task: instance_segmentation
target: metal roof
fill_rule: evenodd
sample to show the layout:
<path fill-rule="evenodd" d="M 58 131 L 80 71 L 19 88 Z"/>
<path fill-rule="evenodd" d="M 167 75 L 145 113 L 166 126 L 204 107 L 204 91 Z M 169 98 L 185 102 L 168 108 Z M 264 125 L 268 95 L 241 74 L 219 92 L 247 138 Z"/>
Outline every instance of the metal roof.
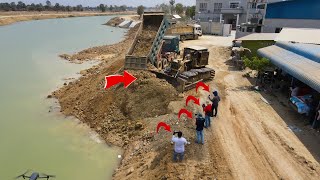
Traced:
<path fill-rule="evenodd" d="M 275 41 L 279 41 L 294 42 L 312 44 L 320 44 L 320 38 L 319 33 L 320 35 L 320 29 L 304 28 L 283 28 L 279 34 L 276 38 Z"/>
<path fill-rule="evenodd" d="M 193 49 L 199 51 L 203 50 L 207 50 L 207 48 L 206 47 L 198 46 L 188 46 L 185 48 Z"/>
<path fill-rule="evenodd" d="M 277 33 L 254 33 L 250 34 L 246 36 L 236 39 L 237 40 L 242 40 L 240 41 L 245 40 L 270 40 L 274 41 L 276 39 L 277 35 L 280 35 Z"/>
<path fill-rule="evenodd" d="M 320 45 L 309 44 L 297 43 L 281 42 L 277 42 L 277 46 L 278 46 L 282 48 L 293 52 L 297 54 L 305 57 L 313 61 L 320 63 Z"/>
<path fill-rule="evenodd" d="M 172 16 L 175 17 L 173 18 L 179 19 L 182 17 L 176 14 Z"/>
<path fill-rule="evenodd" d="M 286 72 L 317 91 L 320 92 L 320 63 L 310 59 L 302 54 L 298 54 L 294 52 L 294 49 L 289 48 L 298 48 L 294 44 L 290 45 L 290 43 L 276 43 L 276 45 L 271 46 L 259 49 L 258 52 L 260 56 L 268 58 L 273 64 L 282 69 Z M 320 45 L 314 45 L 313 49 L 318 49 L 320 52 Z M 283 44 L 287 45 L 287 49 L 283 48 Z M 304 49 L 304 50 L 308 51 L 308 49 Z M 301 51 L 303 51 L 302 47 Z"/>

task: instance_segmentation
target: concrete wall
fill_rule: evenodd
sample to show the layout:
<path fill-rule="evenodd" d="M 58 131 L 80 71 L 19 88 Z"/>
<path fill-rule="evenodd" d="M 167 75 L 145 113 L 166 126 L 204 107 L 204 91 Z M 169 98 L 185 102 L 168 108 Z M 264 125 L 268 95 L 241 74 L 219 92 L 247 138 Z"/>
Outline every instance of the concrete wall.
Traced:
<path fill-rule="evenodd" d="M 265 25 L 263 28 L 263 32 L 266 33 L 274 33 L 277 27 L 278 28 L 288 27 L 295 28 L 315 28 L 320 29 L 320 20 L 301 19 L 265 19 Z"/>

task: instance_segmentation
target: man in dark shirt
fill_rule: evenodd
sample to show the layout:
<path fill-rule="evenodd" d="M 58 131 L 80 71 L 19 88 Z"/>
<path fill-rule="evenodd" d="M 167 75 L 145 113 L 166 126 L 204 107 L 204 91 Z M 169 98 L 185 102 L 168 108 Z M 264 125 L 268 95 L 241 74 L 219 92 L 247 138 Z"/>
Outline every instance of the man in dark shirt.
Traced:
<path fill-rule="evenodd" d="M 218 110 L 218 106 L 220 99 L 220 98 L 217 91 L 214 91 L 213 94 L 214 96 L 211 100 L 210 95 L 208 97 L 211 102 L 212 100 L 212 113 L 214 116 L 215 117 L 217 116 Z M 213 112 L 214 111 L 216 112 Z"/>
<path fill-rule="evenodd" d="M 197 138 L 196 143 L 199 143 L 204 144 L 204 135 L 203 131 L 205 120 L 200 113 L 198 113 L 196 119 L 196 134 Z"/>

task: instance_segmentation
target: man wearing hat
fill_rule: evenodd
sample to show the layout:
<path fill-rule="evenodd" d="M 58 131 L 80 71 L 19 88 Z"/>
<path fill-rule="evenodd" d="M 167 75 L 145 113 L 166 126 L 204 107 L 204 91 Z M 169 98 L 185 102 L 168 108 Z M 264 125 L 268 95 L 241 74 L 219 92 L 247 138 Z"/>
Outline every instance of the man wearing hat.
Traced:
<path fill-rule="evenodd" d="M 220 98 L 217 91 L 214 91 L 213 94 L 214 96 L 211 100 L 210 95 L 208 97 L 211 102 L 212 100 L 212 113 L 214 117 L 216 117 L 218 112 L 218 106 L 220 99 Z"/>

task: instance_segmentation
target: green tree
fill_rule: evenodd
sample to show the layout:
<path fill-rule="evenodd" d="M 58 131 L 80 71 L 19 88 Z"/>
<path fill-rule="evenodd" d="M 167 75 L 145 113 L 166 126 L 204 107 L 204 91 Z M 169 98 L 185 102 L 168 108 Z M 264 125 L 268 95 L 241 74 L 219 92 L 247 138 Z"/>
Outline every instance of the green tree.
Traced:
<path fill-rule="evenodd" d="M 113 5 L 110 5 L 109 10 L 111 11 L 115 10 L 114 9 Z"/>
<path fill-rule="evenodd" d="M 261 58 L 260 60 L 260 58 L 255 56 L 250 59 L 246 57 L 244 57 L 244 65 L 249 68 L 253 70 L 255 70 L 259 72 L 261 72 L 265 70 L 267 70 L 265 69 L 271 66 L 271 62 L 267 59 L 265 58 Z"/>
<path fill-rule="evenodd" d="M 126 11 L 127 10 L 127 6 L 125 5 L 123 5 L 119 7 L 120 9 L 120 11 Z"/>
<path fill-rule="evenodd" d="M 36 10 L 36 6 L 33 2 L 32 4 L 28 6 L 27 10 L 30 11 L 35 11 Z"/>
<path fill-rule="evenodd" d="M 184 10 L 184 8 L 182 4 L 180 3 L 178 3 L 177 5 L 176 3 L 175 10 L 177 14 L 182 15 Z"/>
<path fill-rule="evenodd" d="M 138 6 L 137 10 L 137 14 L 140 15 L 140 19 L 141 17 L 144 12 L 144 6 L 140 5 L 141 6 Z"/>
<path fill-rule="evenodd" d="M 50 1 L 48 0 L 46 2 L 46 4 L 45 9 L 48 10 L 50 10 L 52 5 Z"/>
<path fill-rule="evenodd" d="M 77 11 L 83 11 L 83 6 L 81 5 L 77 5 L 76 8 Z"/>
<path fill-rule="evenodd" d="M 187 7 L 187 8 L 185 13 L 187 17 L 193 18 L 195 15 L 195 6 L 190 6 L 192 7 Z"/>
<path fill-rule="evenodd" d="M 27 8 L 26 4 L 21 1 L 20 0 L 17 4 L 17 10 L 21 10 L 19 11 L 23 10 L 26 10 L 26 6 Z M 34 3 L 33 5 L 35 6 Z M 32 5 L 32 4 L 31 3 L 31 5 Z"/>
<path fill-rule="evenodd" d="M 166 14 L 169 14 L 170 13 L 170 9 L 169 5 L 168 5 L 164 3 L 161 3 L 163 4 L 159 4 L 161 5 L 159 6 L 161 10 L 162 11 Z"/>
<path fill-rule="evenodd" d="M 66 11 L 71 12 L 69 11 L 73 11 L 72 10 L 71 6 L 66 6 Z"/>
<path fill-rule="evenodd" d="M 54 7 L 55 12 L 56 11 L 59 11 L 60 9 L 60 4 L 58 3 L 56 3 Z"/>
<path fill-rule="evenodd" d="M 12 2 L 10 3 L 11 11 L 16 11 L 17 10 L 17 6 L 16 6 L 15 2 Z"/>
<path fill-rule="evenodd" d="M 44 11 L 44 5 L 43 7 L 42 3 L 38 4 L 37 4 L 35 8 L 36 8 L 36 10 L 40 12 L 40 11 Z"/>
<path fill-rule="evenodd" d="M 106 10 L 106 8 L 104 4 L 100 4 L 99 7 L 99 9 L 103 12 L 107 11 Z"/>

